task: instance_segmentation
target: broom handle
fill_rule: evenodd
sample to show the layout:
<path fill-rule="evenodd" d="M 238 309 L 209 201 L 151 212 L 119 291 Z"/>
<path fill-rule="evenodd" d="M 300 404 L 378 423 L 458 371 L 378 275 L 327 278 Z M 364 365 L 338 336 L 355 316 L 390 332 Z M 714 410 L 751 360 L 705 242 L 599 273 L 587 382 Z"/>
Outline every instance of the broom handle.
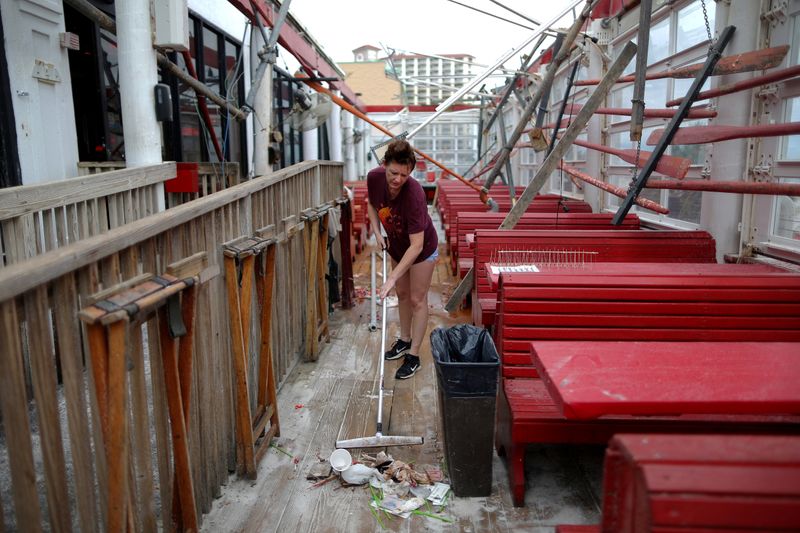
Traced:
<path fill-rule="evenodd" d="M 384 356 L 386 348 L 386 298 L 382 298 L 381 325 L 381 346 L 379 356 L 380 361 L 379 366 L 379 376 L 380 386 L 378 398 L 378 407 L 377 418 L 376 437 L 382 436 L 382 416 L 383 402 L 384 380 Z M 382 253 L 382 286 L 385 282 L 386 278 L 386 250 L 384 246 Z"/>

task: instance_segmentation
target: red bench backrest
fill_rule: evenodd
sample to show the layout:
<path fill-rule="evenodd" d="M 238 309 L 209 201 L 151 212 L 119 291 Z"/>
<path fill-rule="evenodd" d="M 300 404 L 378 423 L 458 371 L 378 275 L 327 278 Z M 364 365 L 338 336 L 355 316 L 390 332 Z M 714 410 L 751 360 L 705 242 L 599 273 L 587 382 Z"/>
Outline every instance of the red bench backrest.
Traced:
<path fill-rule="evenodd" d="M 592 257 L 592 262 L 682 263 L 716 263 L 715 241 L 707 231 L 619 231 L 607 230 L 595 231 L 563 230 L 556 233 L 547 231 L 529 230 L 477 230 L 475 234 L 475 250 L 474 254 L 475 282 L 474 289 L 478 298 L 496 299 L 496 292 L 490 288 L 486 272 L 486 265 L 499 250 L 543 250 L 597 252 Z M 481 321 L 476 323 L 490 324 L 493 320 L 493 313 L 486 317 L 480 317 Z"/>
<path fill-rule="evenodd" d="M 530 342 L 536 340 L 728 341 L 800 341 L 800 274 L 759 272 L 748 268 L 735 273 L 740 265 L 718 265 L 704 273 L 665 273 L 666 265 L 659 265 L 652 274 L 621 272 L 607 275 L 588 270 L 582 274 L 536 273 L 511 273 L 502 275 L 498 296 L 495 342 L 504 365 L 529 365 Z"/>
<path fill-rule="evenodd" d="M 603 487 L 602 531 L 629 533 L 667 529 L 724 531 L 729 530 L 800 530 L 800 437 L 773 436 L 673 435 L 617 435 L 612 439 L 606 452 Z"/>
<path fill-rule="evenodd" d="M 568 213 L 526 213 L 522 215 L 516 225 L 514 230 L 535 230 L 546 231 L 560 230 L 607 230 L 612 231 L 640 229 L 640 221 L 638 215 L 632 214 L 625 217 L 620 225 L 612 225 L 611 221 L 614 215 L 610 213 L 572 212 Z M 504 220 L 507 215 L 499 213 L 489 213 L 467 212 L 459 213 L 456 226 L 456 243 L 453 247 L 458 260 L 472 259 L 474 255 L 473 248 L 467 242 L 467 234 L 473 234 L 478 230 L 497 229 Z M 464 273 L 458 272 L 462 278 Z"/>

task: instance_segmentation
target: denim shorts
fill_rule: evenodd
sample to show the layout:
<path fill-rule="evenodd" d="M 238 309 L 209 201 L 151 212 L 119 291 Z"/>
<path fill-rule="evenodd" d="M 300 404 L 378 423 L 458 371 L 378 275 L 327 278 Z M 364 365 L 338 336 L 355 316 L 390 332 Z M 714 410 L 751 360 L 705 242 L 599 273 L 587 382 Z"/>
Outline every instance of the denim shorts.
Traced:
<path fill-rule="evenodd" d="M 432 254 L 425 259 L 425 261 L 435 262 L 439 255 L 438 248 L 439 247 L 437 247 Z"/>

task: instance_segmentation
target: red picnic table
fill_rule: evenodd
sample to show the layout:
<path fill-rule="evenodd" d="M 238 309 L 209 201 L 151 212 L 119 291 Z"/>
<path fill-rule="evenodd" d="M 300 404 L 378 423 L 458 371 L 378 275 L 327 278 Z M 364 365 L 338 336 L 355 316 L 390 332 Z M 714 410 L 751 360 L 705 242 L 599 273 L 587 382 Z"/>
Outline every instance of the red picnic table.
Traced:
<path fill-rule="evenodd" d="M 531 344 L 532 361 L 555 403 L 568 419 L 589 419 L 607 415 L 758 414 L 799 414 L 800 407 L 800 343 L 784 342 L 670 342 L 536 341 Z"/>

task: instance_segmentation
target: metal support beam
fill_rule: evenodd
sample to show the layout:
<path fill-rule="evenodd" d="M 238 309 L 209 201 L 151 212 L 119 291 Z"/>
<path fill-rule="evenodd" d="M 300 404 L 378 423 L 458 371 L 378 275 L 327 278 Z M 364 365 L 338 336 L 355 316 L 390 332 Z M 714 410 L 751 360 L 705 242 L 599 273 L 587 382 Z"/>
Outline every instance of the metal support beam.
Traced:
<path fill-rule="evenodd" d="M 694 102 L 701 88 L 713 70 L 719 60 L 724 49 L 733 36 L 735 26 L 728 26 L 722 32 L 718 40 L 711 48 L 707 59 L 703 67 L 699 72 L 682 102 L 676 114 L 667 126 L 661 138 L 631 187 L 625 199 L 612 220 L 612 224 L 619 226 L 632 207 L 633 201 L 639 194 L 654 170 L 661 156 L 667 149 L 689 109 Z"/>
<path fill-rule="evenodd" d="M 494 111 L 481 130 L 481 133 L 488 133 L 494 122 L 514 90 L 514 86 L 519 78 L 519 74 L 516 74 L 506 88 Z M 535 53 L 541 45 L 546 37 L 543 35 L 526 58 L 520 70 L 527 71 Z"/>
<path fill-rule="evenodd" d="M 588 0 L 566 35 L 560 51 L 554 58 L 547 70 L 544 79 L 524 110 L 517 125 L 508 142 L 501 150 L 497 164 L 487 179 L 484 186 L 483 190 L 487 195 L 491 186 L 517 142 L 534 112 L 541 98 L 545 88 L 551 84 L 556 72 L 561 64 L 569 55 L 573 44 L 582 26 L 588 19 L 592 9 L 598 0 Z"/>

